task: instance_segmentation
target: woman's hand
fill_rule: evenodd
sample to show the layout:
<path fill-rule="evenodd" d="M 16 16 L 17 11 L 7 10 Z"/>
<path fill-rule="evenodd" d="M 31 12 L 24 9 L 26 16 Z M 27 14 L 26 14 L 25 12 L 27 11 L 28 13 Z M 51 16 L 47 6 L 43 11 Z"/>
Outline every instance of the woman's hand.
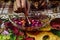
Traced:
<path fill-rule="evenodd" d="M 26 11 L 29 11 L 30 5 L 29 7 L 29 2 L 26 0 L 16 0 L 14 3 L 14 10 L 17 14 L 18 13 Z"/>

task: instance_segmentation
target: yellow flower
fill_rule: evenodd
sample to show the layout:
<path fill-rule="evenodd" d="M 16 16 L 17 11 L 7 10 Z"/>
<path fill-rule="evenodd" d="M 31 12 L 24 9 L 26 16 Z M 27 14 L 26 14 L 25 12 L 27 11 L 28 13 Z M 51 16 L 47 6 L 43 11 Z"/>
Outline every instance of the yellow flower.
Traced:
<path fill-rule="evenodd" d="M 31 32 L 29 33 L 27 33 L 28 36 L 36 38 L 34 39 L 37 40 L 44 40 L 44 37 L 47 37 L 47 40 L 56 40 L 57 39 L 56 35 L 52 34 L 54 33 L 48 32 L 39 32 L 38 34 L 34 35 L 36 32 L 34 33 Z M 29 34 L 31 33 L 32 33 L 33 34 Z"/>
<path fill-rule="evenodd" d="M 40 27 L 40 31 L 50 31 L 51 29 L 51 27 L 48 23 L 47 25 L 41 28 Z"/>
<path fill-rule="evenodd" d="M 39 33 L 36 37 L 36 40 L 43 40 L 46 35 L 48 37 L 47 40 L 56 40 L 57 39 L 53 33 L 49 32 L 43 32 Z"/>

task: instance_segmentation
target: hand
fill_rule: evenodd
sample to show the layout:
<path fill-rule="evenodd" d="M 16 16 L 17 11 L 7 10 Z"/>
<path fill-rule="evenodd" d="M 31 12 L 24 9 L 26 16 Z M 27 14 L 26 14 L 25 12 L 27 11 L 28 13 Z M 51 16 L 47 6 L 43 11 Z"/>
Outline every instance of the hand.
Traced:
<path fill-rule="evenodd" d="M 14 12 L 18 13 L 26 11 L 29 11 L 30 5 L 29 7 L 29 2 L 26 0 L 16 0 L 14 3 Z"/>

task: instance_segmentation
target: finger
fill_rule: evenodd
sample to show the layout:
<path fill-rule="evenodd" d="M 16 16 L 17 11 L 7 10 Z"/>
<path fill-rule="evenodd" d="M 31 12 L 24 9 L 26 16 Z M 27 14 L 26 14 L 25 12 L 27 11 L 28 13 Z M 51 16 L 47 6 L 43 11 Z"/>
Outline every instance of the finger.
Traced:
<path fill-rule="evenodd" d="M 17 9 L 17 5 L 15 1 L 14 4 L 14 8 L 13 6 L 15 12 Z"/>
<path fill-rule="evenodd" d="M 28 0 L 27 5 L 27 9 L 29 13 L 30 10 L 30 4 Z"/>
<path fill-rule="evenodd" d="M 26 0 L 21 0 L 22 8 L 25 8 L 26 4 Z"/>
<path fill-rule="evenodd" d="M 16 0 L 17 8 L 20 8 L 21 6 L 20 1 L 22 0 Z"/>

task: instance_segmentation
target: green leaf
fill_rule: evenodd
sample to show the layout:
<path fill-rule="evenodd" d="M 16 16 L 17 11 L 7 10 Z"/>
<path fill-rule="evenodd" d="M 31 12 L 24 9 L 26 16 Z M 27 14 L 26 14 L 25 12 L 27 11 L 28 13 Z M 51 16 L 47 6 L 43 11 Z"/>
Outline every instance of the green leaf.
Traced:
<path fill-rule="evenodd" d="M 6 36 L 4 34 L 2 39 L 6 39 Z"/>
<path fill-rule="evenodd" d="M 9 29 L 9 31 L 8 29 L 9 33 L 12 33 L 12 30 Z"/>
<path fill-rule="evenodd" d="M 23 40 L 23 36 L 19 36 L 19 38 L 18 36 L 19 40 Z"/>
<path fill-rule="evenodd" d="M 5 22 L 10 21 L 7 19 L 0 19 Z"/>
<path fill-rule="evenodd" d="M 10 35 L 6 35 L 6 39 L 10 39 Z"/>
<path fill-rule="evenodd" d="M 58 30 L 52 29 L 51 32 L 56 35 L 60 37 L 60 30 Z"/>
<path fill-rule="evenodd" d="M 1 34 L 0 36 L 0 40 L 2 38 Z"/>
<path fill-rule="evenodd" d="M 10 35 L 10 40 L 16 40 L 16 36 L 13 34 Z"/>

